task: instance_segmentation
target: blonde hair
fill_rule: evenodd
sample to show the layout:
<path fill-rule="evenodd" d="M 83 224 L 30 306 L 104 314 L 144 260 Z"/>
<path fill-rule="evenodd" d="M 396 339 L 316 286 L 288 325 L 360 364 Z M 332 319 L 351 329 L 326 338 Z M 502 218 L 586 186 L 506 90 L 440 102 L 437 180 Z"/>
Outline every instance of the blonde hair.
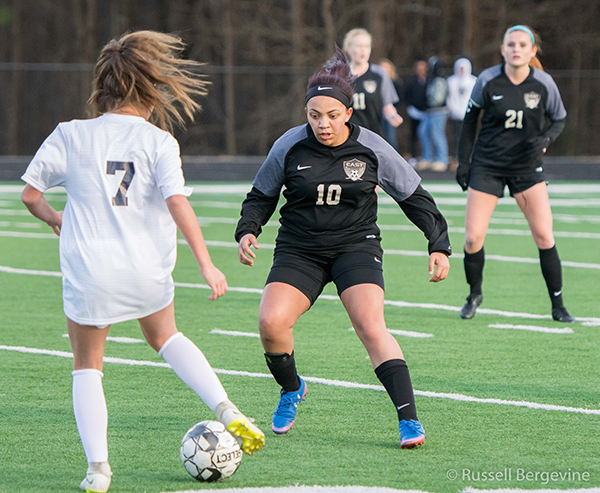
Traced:
<path fill-rule="evenodd" d="M 524 25 L 522 26 L 530 30 L 534 38 L 535 42 L 534 44 L 537 48 L 537 54 L 531 60 L 529 64 L 530 67 L 536 68 L 540 70 L 544 70 L 542 65 L 540 61 L 537 56 L 537 55 L 542 53 L 542 49 L 541 44 L 542 43 L 541 38 L 537 32 L 528 25 Z M 503 38 L 504 39 L 508 33 L 508 28 Z M 524 32 L 526 31 L 521 31 Z"/>
<path fill-rule="evenodd" d="M 385 63 L 389 65 L 390 71 L 390 77 L 393 81 L 398 79 L 398 75 L 396 67 L 392 61 L 387 58 L 382 58 L 377 64 L 381 66 Z"/>
<path fill-rule="evenodd" d="M 96 116 L 116 110 L 129 104 L 141 109 L 152 110 L 152 120 L 161 128 L 172 132 L 173 124 L 184 125 L 184 114 L 193 122 L 194 114 L 202 108 L 193 97 L 206 95 L 209 82 L 203 79 L 203 75 L 190 71 L 204 64 L 190 60 L 184 60 L 179 57 L 186 44 L 175 35 L 151 31 L 138 31 L 123 35 L 120 39 L 113 39 L 102 50 L 94 70 L 93 87 L 92 93 L 87 103 L 89 115 Z"/>
<path fill-rule="evenodd" d="M 356 28 L 347 32 L 343 40 L 343 50 L 348 56 L 348 51 L 349 47 L 352 43 L 355 37 L 359 35 L 367 35 L 372 40 L 372 36 L 366 29 L 362 28 Z"/>

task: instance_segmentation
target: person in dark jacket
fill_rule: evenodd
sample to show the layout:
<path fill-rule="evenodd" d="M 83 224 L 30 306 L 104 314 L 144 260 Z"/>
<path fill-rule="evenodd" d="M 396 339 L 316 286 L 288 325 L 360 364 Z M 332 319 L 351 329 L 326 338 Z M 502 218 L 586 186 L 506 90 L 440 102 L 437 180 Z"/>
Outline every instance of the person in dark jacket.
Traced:
<path fill-rule="evenodd" d="M 409 163 L 414 167 L 417 163 L 417 158 L 420 154 L 418 150 L 418 128 L 424 118 L 427 107 L 426 89 L 427 85 L 427 62 L 421 58 L 416 58 L 414 65 L 414 75 L 410 76 L 405 85 L 404 100 L 409 118 L 410 125 L 408 145 L 408 153 L 410 156 Z"/>

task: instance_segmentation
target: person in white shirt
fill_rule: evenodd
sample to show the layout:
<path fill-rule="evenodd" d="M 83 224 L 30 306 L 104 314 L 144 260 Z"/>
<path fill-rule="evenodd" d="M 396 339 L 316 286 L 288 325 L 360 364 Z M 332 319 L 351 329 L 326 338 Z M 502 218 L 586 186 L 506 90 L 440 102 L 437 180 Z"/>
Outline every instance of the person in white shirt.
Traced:
<path fill-rule="evenodd" d="M 112 474 L 108 461 L 107 436 L 107 410 L 102 384 L 105 340 L 111 324 L 138 318 L 145 339 L 172 367 L 181 379 L 193 389 L 237 438 L 244 451 L 250 453 L 262 449 L 265 435 L 233 405 L 209 363 L 196 345 L 177 330 L 174 317 L 174 285 L 172 274 L 176 261 L 177 227 L 186 239 L 212 292 L 208 299 L 215 300 L 225 294 L 228 286 L 225 277 L 212 263 L 194 212 L 187 199 L 192 190 L 184 186 L 178 143 L 171 134 L 148 121 L 153 120 L 164 129 L 171 130 L 173 123 L 183 124 L 184 115 L 192 119 L 201 106 L 193 98 L 206 93 L 207 82 L 189 70 L 201 64 L 178 57 L 185 45 L 176 36 L 150 31 L 138 31 L 109 42 L 103 49 L 95 68 L 92 94 L 88 102 L 93 118 L 61 123 L 41 146 L 22 177 L 27 184 L 21 198 L 33 215 L 50 225 L 60 238 L 60 259 L 63 276 L 63 301 L 74 358 L 73 397 L 75 417 L 88 462 L 88 472 L 80 487 L 86 491 L 105 492 L 109 488 Z M 53 186 L 65 186 L 67 196 L 65 211 L 55 211 L 42 195 Z"/>
<path fill-rule="evenodd" d="M 454 64 L 454 75 L 450 76 L 447 81 L 448 85 L 448 91 L 446 103 L 449 113 L 450 124 L 452 137 L 452 143 L 450 155 L 450 169 L 454 171 L 458 166 L 458 150 L 462 125 L 468 105 L 469 99 L 477 78 L 472 75 L 472 66 L 470 61 L 466 58 L 458 58 Z"/>

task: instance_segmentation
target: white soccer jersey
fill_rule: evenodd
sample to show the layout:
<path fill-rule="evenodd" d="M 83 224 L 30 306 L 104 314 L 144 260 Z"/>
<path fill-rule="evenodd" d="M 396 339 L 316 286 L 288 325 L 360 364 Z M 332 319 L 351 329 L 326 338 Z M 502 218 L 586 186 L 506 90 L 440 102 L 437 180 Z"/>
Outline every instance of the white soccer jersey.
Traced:
<path fill-rule="evenodd" d="M 60 260 L 63 277 L 63 297 L 65 314 L 79 324 L 100 326 L 150 315 L 168 306 L 174 297 L 174 284 L 171 276 L 176 261 L 177 229 L 164 200 L 175 194 L 189 195 L 192 191 L 185 187 L 178 144 L 173 136 L 138 117 L 110 113 L 91 120 L 77 120 L 59 124 L 37 152 L 22 179 L 42 193 L 54 186 L 64 185 L 67 194 L 60 239 Z"/>

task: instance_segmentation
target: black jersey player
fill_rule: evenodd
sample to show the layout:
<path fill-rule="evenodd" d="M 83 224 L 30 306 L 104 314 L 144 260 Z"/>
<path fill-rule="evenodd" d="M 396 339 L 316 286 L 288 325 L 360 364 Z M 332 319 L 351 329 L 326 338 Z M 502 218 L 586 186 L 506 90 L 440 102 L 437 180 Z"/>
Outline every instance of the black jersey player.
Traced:
<path fill-rule="evenodd" d="M 369 63 L 371 51 L 371 34 L 363 28 L 357 28 L 348 32 L 344 38 L 343 48 L 350 60 L 352 73 L 355 77 L 352 83 L 353 89 L 353 111 L 350 122 L 371 130 L 384 137 L 383 124 L 383 117 L 394 127 L 398 127 L 403 121 L 402 117 L 398 114 L 394 105 L 399 102 L 399 97 L 392 81 L 382 66 Z"/>
<path fill-rule="evenodd" d="M 527 219 L 535 242 L 538 247 L 542 271 L 551 298 L 553 319 L 562 322 L 575 321 L 563 306 L 561 265 L 552 232 L 552 216 L 542 164 L 542 157 L 547 148 L 559 135 L 564 128 L 566 113 L 559 91 L 551 76 L 535 66 L 540 66 L 536 56 L 540 39 L 529 27 L 519 25 L 506 30 L 501 48 L 505 63 L 484 70 L 479 76 L 473 90 L 463 125 L 459 150 L 459 166 L 456 179 L 463 189 L 468 191 L 465 225 L 464 266 L 470 293 L 460 315 L 466 319 L 472 318 L 483 299 L 481 286 L 484 261 L 483 245 L 490 219 L 499 197 L 503 196 L 506 184 Z M 476 142 L 478 119 L 482 111 L 481 128 Z"/>
<path fill-rule="evenodd" d="M 384 300 L 381 237 L 376 223 L 377 205 L 376 187 L 380 186 L 397 201 L 405 213 L 425 234 L 429 241 L 431 282 L 442 281 L 448 274 L 450 249 L 446 222 L 431 197 L 420 185 L 420 178 L 385 140 L 373 132 L 350 123 L 352 94 L 350 66 L 340 49 L 336 53 L 323 70 L 310 77 L 306 99 L 307 124 L 291 129 L 276 141 L 259 171 L 244 202 L 235 237 L 239 244 L 239 260 L 246 265 L 254 265 L 255 254 L 250 247 L 258 248 L 257 237 L 275 210 L 283 187 L 286 203 L 282 208 L 273 264 L 264 289 L 259 311 L 259 329 L 268 367 L 282 389 L 279 403 L 273 415 L 272 429 L 277 434 L 286 434 L 295 422 L 297 405 L 306 395 L 306 383 L 297 374 L 294 357 L 293 327 L 299 317 L 311 307 L 327 283 L 333 281 L 358 335 L 368 352 L 376 373 L 398 410 L 402 448 L 411 448 L 424 442 L 423 428 L 417 419 L 413 391 L 404 357 L 398 343 L 387 331 L 383 314 Z"/>

